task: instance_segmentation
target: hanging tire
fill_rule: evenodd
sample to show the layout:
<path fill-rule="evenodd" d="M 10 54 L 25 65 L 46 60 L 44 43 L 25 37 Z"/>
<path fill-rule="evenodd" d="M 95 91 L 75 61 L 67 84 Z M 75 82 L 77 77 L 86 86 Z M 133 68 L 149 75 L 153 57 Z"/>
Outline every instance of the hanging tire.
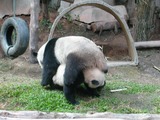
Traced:
<path fill-rule="evenodd" d="M 7 56 L 14 59 L 14 58 L 18 57 L 18 56 L 23 54 L 26 50 L 28 46 L 29 40 L 29 31 L 27 23 L 22 19 L 17 17 L 12 17 L 7 19 L 6 19 L 2 25 L 1 29 L 1 33 L 3 38 L 4 39 L 0 40 L 2 48 L 6 56 Z M 15 39 L 12 38 L 15 37 Z"/>

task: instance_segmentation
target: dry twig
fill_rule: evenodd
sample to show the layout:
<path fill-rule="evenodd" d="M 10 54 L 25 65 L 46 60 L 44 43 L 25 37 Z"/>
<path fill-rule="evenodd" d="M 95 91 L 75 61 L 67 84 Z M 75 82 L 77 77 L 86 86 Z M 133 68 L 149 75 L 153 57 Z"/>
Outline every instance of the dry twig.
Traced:
<path fill-rule="evenodd" d="M 123 89 L 118 89 L 110 90 L 110 92 L 118 92 L 127 90 L 127 88 L 121 88 Z"/>
<path fill-rule="evenodd" d="M 153 65 L 153 69 L 154 68 L 160 72 L 160 68 L 156 67 L 158 66 Z"/>
<path fill-rule="evenodd" d="M 156 66 L 152 63 L 154 69 L 158 70 L 160 73 L 160 68 Z"/>

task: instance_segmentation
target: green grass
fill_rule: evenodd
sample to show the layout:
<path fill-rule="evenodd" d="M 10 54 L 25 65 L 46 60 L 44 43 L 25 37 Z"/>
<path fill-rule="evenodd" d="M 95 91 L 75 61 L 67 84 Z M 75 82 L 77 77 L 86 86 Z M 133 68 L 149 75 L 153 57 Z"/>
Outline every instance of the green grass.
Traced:
<path fill-rule="evenodd" d="M 49 20 L 45 19 L 43 19 L 39 22 L 40 28 L 45 28 L 45 27 L 49 29 L 51 28 L 52 24 Z"/>
<path fill-rule="evenodd" d="M 77 100 L 81 103 L 75 107 L 67 102 L 62 91 L 55 90 L 49 91 L 51 90 L 46 90 L 40 86 L 40 81 L 35 79 L 26 77 L 25 75 L 17 76 L 9 73 L 5 75 L 4 73 L 13 69 L 13 66 L 4 60 L 5 61 L 0 62 L 0 109 L 11 110 L 34 110 L 50 112 L 52 111 L 57 112 L 81 112 L 85 113 L 88 111 L 106 112 L 125 113 L 160 113 L 160 99 L 159 95 L 160 89 L 160 85 L 141 84 L 134 82 L 124 81 L 123 76 L 117 74 L 115 75 L 107 75 L 107 83 L 104 89 L 103 89 L 99 98 L 93 98 L 88 96 L 83 93 L 79 94 L 79 93 L 76 94 Z M 110 90 L 113 89 L 120 89 L 122 88 L 127 88 L 127 90 L 119 92 L 111 93 Z"/>
<path fill-rule="evenodd" d="M 160 113 L 160 96 L 159 96 L 155 99 L 153 99 L 155 100 L 151 102 L 153 102 L 155 107 L 155 111 L 157 111 L 157 113 Z"/>
<path fill-rule="evenodd" d="M 49 111 L 69 111 L 73 109 L 73 106 L 68 104 L 63 95 L 61 91 L 53 91 L 45 90 L 38 84 L 40 83 L 34 82 L 36 83 L 26 85 L 26 84 L 15 85 L 3 86 L 0 90 L 1 102 L 5 102 L 10 103 L 7 105 L 7 109 L 18 110 L 32 110 Z"/>
<path fill-rule="evenodd" d="M 33 82 L 17 84 L 13 84 L 11 83 L 7 85 L 0 85 L 0 94 L 1 98 L 0 101 L 0 105 L 4 103 L 5 107 L 0 109 L 15 110 L 37 110 L 49 112 L 51 111 L 62 112 L 82 112 L 93 111 L 102 112 L 109 111 L 107 112 L 126 113 L 160 113 L 160 97 L 157 97 L 158 93 L 160 89 L 160 86 L 150 85 L 145 85 L 131 82 L 117 81 L 109 81 L 104 89 L 102 90 L 101 95 L 99 98 L 93 98 L 86 95 L 86 96 L 78 94 L 79 95 L 76 94 L 77 98 L 80 102 L 80 104 L 76 106 L 70 105 L 65 99 L 62 91 L 55 90 L 49 91 L 51 90 L 46 90 L 41 87 L 38 80 Z M 120 88 L 127 88 L 127 90 L 125 91 L 118 92 L 114 93 L 110 93 L 110 89 L 117 89 Z M 140 107 L 139 108 L 138 103 L 142 103 L 147 101 L 147 102 L 146 106 Z M 135 96 L 140 96 L 143 98 L 141 99 L 136 99 L 139 98 Z M 148 108 L 148 102 L 152 106 Z M 152 94 L 156 94 L 154 98 Z M 143 97 L 147 97 L 145 101 Z M 152 95 L 151 97 L 149 96 Z"/>

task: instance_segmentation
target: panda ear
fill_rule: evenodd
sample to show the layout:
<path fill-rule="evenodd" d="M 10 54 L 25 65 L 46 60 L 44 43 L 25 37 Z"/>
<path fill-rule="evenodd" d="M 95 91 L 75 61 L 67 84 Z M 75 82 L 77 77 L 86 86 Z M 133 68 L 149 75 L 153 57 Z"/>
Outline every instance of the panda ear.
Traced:
<path fill-rule="evenodd" d="M 91 81 L 93 85 L 99 85 L 99 81 L 95 80 L 93 80 Z"/>

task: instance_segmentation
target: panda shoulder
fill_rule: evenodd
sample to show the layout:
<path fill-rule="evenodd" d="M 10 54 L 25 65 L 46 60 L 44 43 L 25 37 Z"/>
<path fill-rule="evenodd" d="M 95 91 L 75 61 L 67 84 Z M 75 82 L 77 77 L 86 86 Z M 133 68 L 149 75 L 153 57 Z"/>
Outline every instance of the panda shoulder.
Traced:
<path fill-rule="evenodd" d="M 59 39 L 60 38 L 53 38 L 47 42 L 46 45 L 45 49 L 47 49 L 54 48 L 54 47 L 56 43 Z"/>

